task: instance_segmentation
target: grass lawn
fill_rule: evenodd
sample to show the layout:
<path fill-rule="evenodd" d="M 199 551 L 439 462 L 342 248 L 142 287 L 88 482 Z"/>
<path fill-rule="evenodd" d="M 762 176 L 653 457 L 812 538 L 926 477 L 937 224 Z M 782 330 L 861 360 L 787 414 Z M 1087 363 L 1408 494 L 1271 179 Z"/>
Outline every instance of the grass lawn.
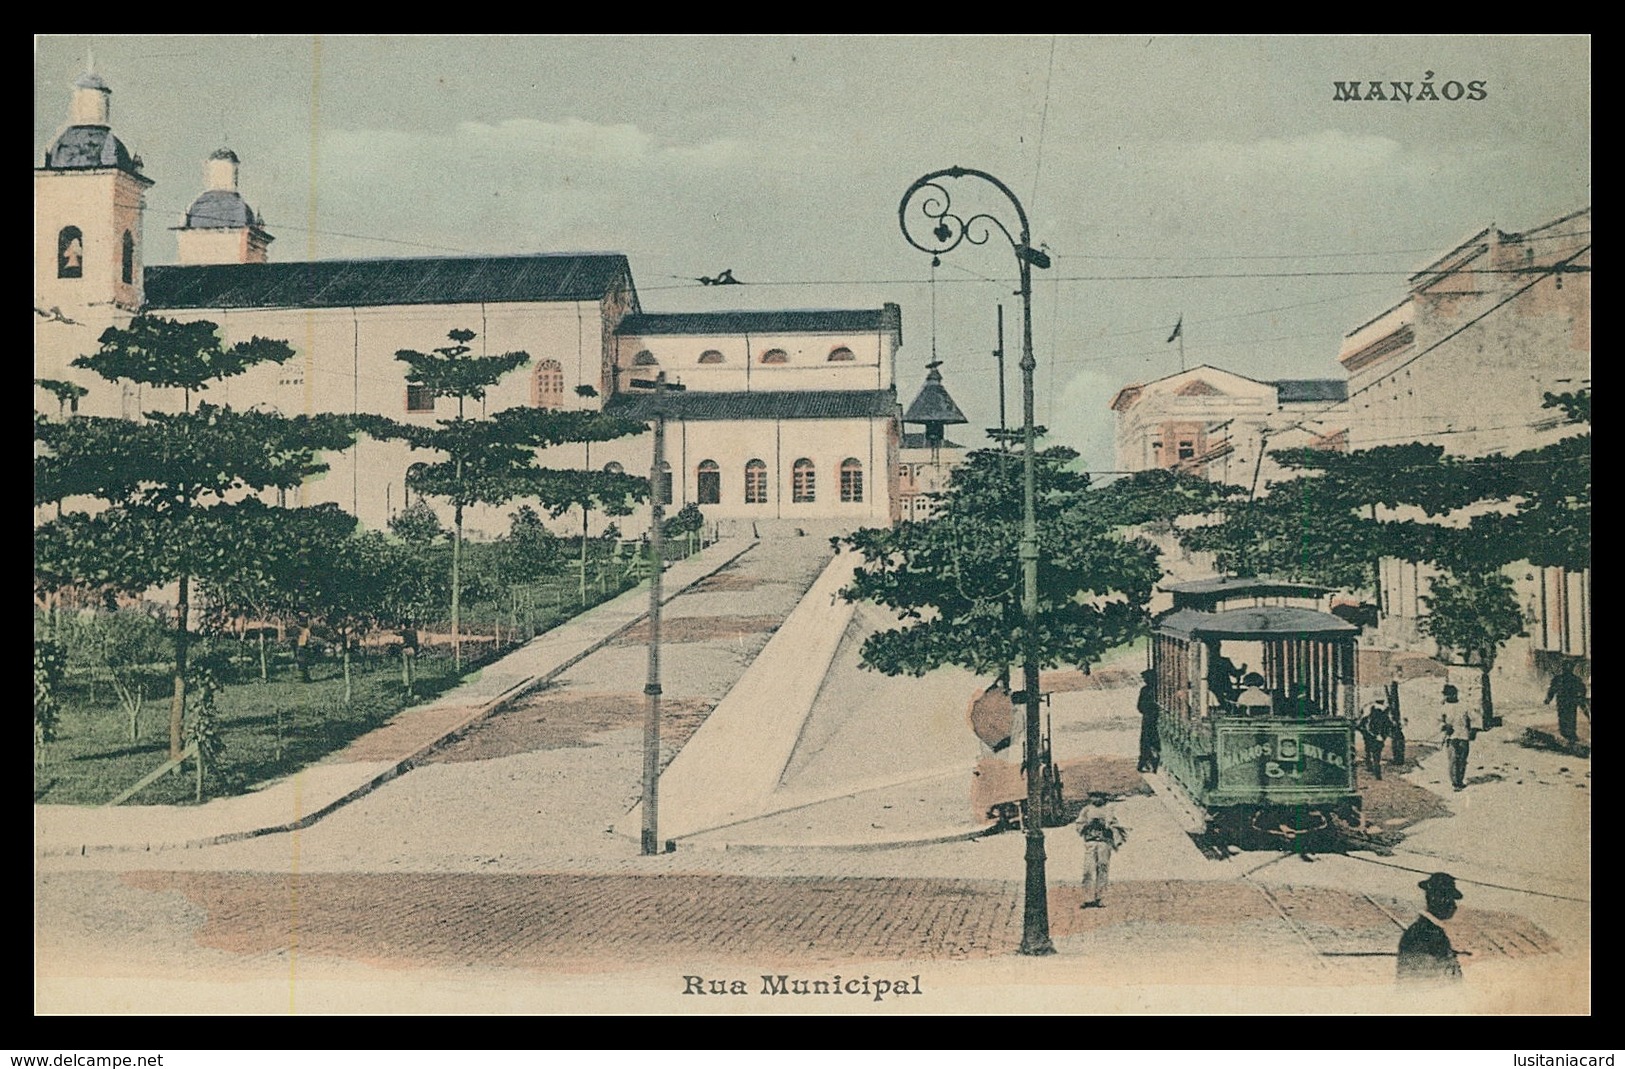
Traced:
<path fill-rule="evenodd" d="M 285 658 L 277 664 L 270 682 L 249 681 L 228 684 L 216 698 L 218 730 L 227 748 L 207 787 L 207 796 L 241 793 L 255 784 L 289 774 L 337 750 L 386 721 L 408 705 L 398 658 L 375 657 L 367 665 L 352 664 L 352 703 L 344 704 L 342 665 L 324 661 L 312 667 L 312 681 L 305 684 Z M 153 687 L 140 715 L 138 740 L 130 741 L 128 718 L 105 683 L 96 689 L 99 702 L 89 702 L 87 687 L 69 682 L 57 739 L 46 746 L 44 762 L 35 772 L 35 802 L 96 805 L 107 803 L 168 760 L 169 694 Z M 433 696 L 457 682 L 449 651 L 435 650 L 418 659 L 412 704 Z M 128 804 L 176 804 L 195 800 L 195 777 L 189 762 L 185 769 L 165 775 L 130 798 Z"/>
<path fill-rule="evenodd" d="M 261 682 L 258 646 L 231 638 L 200 639 L 193 650 L 206 657 L 212 642 L 224 687 L 216 697 L 217 732 L 226 747 L 217 769 L 211 768 L 204 799 L 236 794 L 314 763 L 385 723 L 400 710 L 433 697 L 459 682 L 446 639 L 450 624 L 443 622 L 422 630 L 423 652 L 415 661 L 413 696 L 404 693 L 400 655 L 377 651 L 352 657 L 352 700 L 345 704 L 342 664 L 333 652 L 311 664 L 311 682 L 301 680 L 287 641 L 268 646 L 269 681 Z M 147 662 L 125 676 L 143 679 L 145 698 L 133 741 L 127 711 L 116 698 L 107 669 L 83 651 L 70 657 L 70 669 L 60 692 L 61 708 L 57 738 L 45 746 L 35 770 L 35 802 L 102 806 L 168 761 L 169 668 L 158 659 L 169 655 L 168 638 L 147 646 Z M 474 601 L 465 607 L 463 676 L 507 650 L 638 584 L 638 576 L 627 573 L 623 561 L 597 560 L 582 604 L 579 572 L 572 570 L 509 593 L 502 603 Z M 195 773 L 189 761 L 182 769 L 166 774 L 130 798 L 126 804 L 188 804 L 195 799 Z M 686 556 L 686 546 L 678 543 L 668 558 Z"/>

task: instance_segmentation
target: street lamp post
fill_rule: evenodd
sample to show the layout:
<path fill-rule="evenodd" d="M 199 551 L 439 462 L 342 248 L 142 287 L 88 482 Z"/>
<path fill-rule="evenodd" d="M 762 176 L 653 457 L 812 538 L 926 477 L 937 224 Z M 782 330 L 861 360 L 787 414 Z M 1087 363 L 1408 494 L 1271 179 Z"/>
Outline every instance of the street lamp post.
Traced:
<path fill-rule="evenodd" d="M 647 700 L 644 738 L 641 855 L 650 856 L 659 853 L 658 818 L 658 783 L 660 767 L 661 694 L 660 642 L 663 560 L 664 450 L 665 422 L 664 395 L 669 391 L 681 391 L 685 387 L 667 381 L 664 370 L 653 380 L 631 380 L 630 386 L 653 390 L 653 452 L 651 466 L 651 521 L 649 538 L 652 567 L 650 582 L 648 662 L 645 695 Z"/>
<path fill-rule="evenodd" d="M 983 171 L 954 167 L 924 175 L 909 187 L 899 205 L 899 224 L 908 243 L 936 258 L 966 242 L 977 246 L 987 242 L 995 229 L 1010 241 L 1018 263 L 1023 311 L 1022 355 L 1024 440 L 1023 527 L 1018 553 L 1023 575 L 1023 688 L 1025 699 L 1025 747 L 1027 814 L 1024 824 L 1025 846 L 1025 880 L 1022 955 L 1043 955 L 1055 953 L 1049 932 L 1045 862 L 1042 771 L 1040 767 L 1038 611 L 1034 394 L 1035 361 L 1032 343 L 1031 268 L 1049 268 L 1049 256 L 1031 246 L 1028 219 L 1019 199 L 1002 181 Z M 1020 222 L 1017 236 L 995 215 L 979 212 L 964 216 L 953 213 L 951 195 L 943 180 L 974 178 L 990 184 L 1007 197 Z M 928 231 L 920 236 L 910 230 L 911 206 L 915 225 Z"/>

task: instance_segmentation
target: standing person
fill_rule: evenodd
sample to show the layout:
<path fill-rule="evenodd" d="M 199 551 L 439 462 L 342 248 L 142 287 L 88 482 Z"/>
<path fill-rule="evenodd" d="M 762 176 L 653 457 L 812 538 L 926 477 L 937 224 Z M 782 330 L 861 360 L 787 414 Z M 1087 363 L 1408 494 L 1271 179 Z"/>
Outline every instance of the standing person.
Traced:
<path fill-rule="evenodd" d="M 1378 781 L 1382 778 L 1382 755 L 1385 743 L 1391 732 L 1391 719 L 1384 700 L 1378 698 L 1356 725 L 1363 738 L 1367 768 Z"/>
<path fill-rule="evenodd" d="M 1405 765 L 1406 760 L 1406 742 L 1401 701 L 1401 685 L 1404 681 L 1404 665 L 1395 665 L 1392 678 L 1386 686 L 1386 693 L 1389 716 L 1391 723 L 1391 761 L 1396 767 Z"/>
<path fill-rule="evenodd" d="M 1590 719 L 1589 706 L 1585 685 L 1576 672 L 1577 664 L 1573 660 L 1564 662 L 1558 673 L 1552 678 L 1544 704 L 1556 702 L 1559 730 L 1566 744 L 1571 747 L 1577 744 L 1577 710 L 1584 709 Z"/>
<path fill-rule="evenodd" d="M 1441 716 L 1441 731 L 1450 752 L 1449 759 L 1450 773 L 1453 789 L 1459 791 L 1464 789 L 1471 740 L 1476 736 L 1477 729 L 1467 705 L 1460 703 L 1458 688 L 1448 683 L 1443 686 L 1443 698 L 1444 706 Z"/>
<path fill-rule="evenodd" d="M 1102 898 L 1108 883 L 1109 866 L 1112 855 L 1126 840 L 1127 830 L 1118 823 L 1107 803 L 1107 795 L 1092 791 L 1077 820 L 1076 829 L 1083 842 L 1084 851 L 1082 880 L 1083 900 L 1080 908 L 1099 907 L 1103 905 Z"/>
<path fill-rule="evenodd" d="M 1463 898 L 1452 875 L 1437 871 L 1417 885 L 1425 892 L 1426 909 L 1401 936 L 1398 950 L 1397 979 L 1402 982 L 1453 981 L 1459 982 L 1462 978 L 1462 971 L 1445 923 L 1457 913 L 1457 902 Z"/>
<path fill-rule="evenodd" d="M 1143 683 L 1138 695 L 1137 708 L 1141 718 L 1138 772 L 1157 772 L 1160 765 L 1160 737 L 1158 724 L 1159 712 L 1155 670 L 1148 669 L 1142 672 Z"/>
<path fill-rule="evenodd" d="M 1210 659 L 1207 679 L 1209 690 L 1223 705 L 1233 704 L 1239 691 L 1237 684 L 1240 674 L 1231 660 L 1215 651 Z"/>

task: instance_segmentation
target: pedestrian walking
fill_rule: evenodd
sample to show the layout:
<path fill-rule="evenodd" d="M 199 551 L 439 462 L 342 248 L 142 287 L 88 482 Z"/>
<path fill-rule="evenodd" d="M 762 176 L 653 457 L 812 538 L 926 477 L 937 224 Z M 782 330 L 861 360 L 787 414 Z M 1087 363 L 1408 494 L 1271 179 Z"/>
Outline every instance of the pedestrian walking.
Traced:
<path fill-rule="evenodd" d="M 1392 678 L 1386 686 L 1386 694 L 1389 717 L 1391 724 L 1390 746 L 1391 762 L 1396 766 L 1403 766 L 1407 759 L 1403 711 L 1401 701 L 1401 685 L 1404 681 L 1404 665 L 1395 665 Z"/>
<path fill-rule="evenodd" d="M 1084 853 L 1082 879 L 1083 901 L 1080 908 L 1100 907 L 1108 882 L 1110 861 L 1113 854 L 1126 840 L 1127 830 L 1119 824 L 1107 803 L 1107 795 L 1092 791 L 1077 820 L 1076 829 L 1083 842 Z"/>
<path fill-rule="evenodd" d="M 1377 699 L 1356 725 L 1364 742 L 1366 767 L 1377 780 L 1382 779 L 1382 758 L 1383 750 L 1392 730 L 1391 719 L 1384 699 Z"/>
<path fill-rule="evenodd" d="M 1464 789 L 1470 746 L 1477 733 L 1477 726 L 1467 706 L 1460 702 L 1458 689 L 1453 684 L 1444 684 L 1442 695 L 1444 706 L 1441 716 L 1441 733 L 1449 750 L 1449 767 L 1453 790 L 1460 791 Z"/>
<path fill-rule="evenodd" d="M 1401 936 L 1398 950 L 1397 979 L 1401 982 L 1461 981 L 1462 970 L 1450 936 L 1448 922 L 1457 912 L 1457 903 L 1463 898 L 1452 875 L 1437 871 L 1418 884 L 1425 894 L 1426 908 Z"/>
<path fill-rule="evenodd" d="M 1142 672 L 1143 683 L 1138 695 L 1137 708 L 1141 718 L 1139 745 L 1139 759 L 1137 769 L 1141 773 L 1157 771 L 1160 765 L 1160 736 L 1158 723 L 1160 712 L 1157 697 L 1156 670 L 1148 669 Z"/>
<path fill-rule="evenodd" d="M 1551 681 L 1544 704 L 1552 704 L 1555 700 L 1558 717 L 1559 731 L 1566 744 L 1572 747 L 1578 743 L 1577 728 L 1577 712 L 1583 709 L 1590 720 L 1589 704 L 1584 683 L 1577 675 L 1577 663 L 1571 660 L 1565 662 Z"/>

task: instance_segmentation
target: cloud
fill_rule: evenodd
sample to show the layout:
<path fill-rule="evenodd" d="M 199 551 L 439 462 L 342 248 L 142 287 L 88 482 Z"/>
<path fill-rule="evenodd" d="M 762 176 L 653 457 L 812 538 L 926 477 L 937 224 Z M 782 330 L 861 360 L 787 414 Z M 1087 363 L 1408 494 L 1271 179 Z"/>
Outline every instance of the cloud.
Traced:
<path fill-rule="evenodd" d="M 552 157 L 562 155 L 577 161 L 599 161 L 622 164 L 643 162 L 651 156 L 652 136 L 632 123 L 600 124 L 576 118 L 555 122 L 518 118 L 494 123 L 462 122 L 448 139 L 451 145 L 478 152 L 499 151 L 517 156 L 543 155 Z"/>

